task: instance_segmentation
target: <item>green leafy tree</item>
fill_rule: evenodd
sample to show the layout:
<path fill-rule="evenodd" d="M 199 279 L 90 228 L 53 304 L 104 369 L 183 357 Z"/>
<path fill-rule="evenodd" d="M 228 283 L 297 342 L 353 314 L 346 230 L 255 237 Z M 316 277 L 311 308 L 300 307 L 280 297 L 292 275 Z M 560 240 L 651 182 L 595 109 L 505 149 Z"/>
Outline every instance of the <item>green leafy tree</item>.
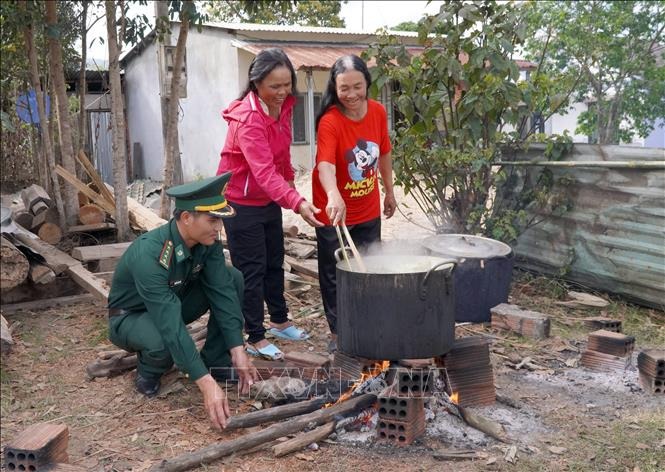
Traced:
<path fill-rule="evenodd" d="M 419 23 L 418 31 L 423 53 L 411 56 L 395 37 L 388 37 L 368 49 L 366 57 L 374 57 L 378 66 L 371 71 L 374 79 L 371 92 L 375 97 L 384 85 L 392 83 L 394 88 L 393 101 L 397 109 L 393 153 L 396 180 L 418 203 L 438 232 L 482 233 L 494 238 L 512 242 L 524 228 L 537 222 L 535 214 L 563 209 L 562 201 L 549 193 L 555 181 L 548 170 L 518 170 L 513 167 L 499 168 L 495 165 L 509 149 L 519 147 L 534 138 L 535 126 L 529 124 L 535 111 L 547 118 L 566 102 L 566 95 L 560 93 L 548 77 L 536 70 L 528 81 L 520 79 L 520 72 L 513 58 L 514 51 L 525 39 L 526 27 L 518 10 L 510 3 L 485 2 L 446 2 L 438 14 L 425 16 Z M 570 140 L 566 137 L 550 141 L 547 155 L 554 160 L 561 157 Z"/>
<path fill-rule="evenodd" d="M 665 116 L 665 68 L 661 48 L 660 58 L 656 58 L 656 48 L 664 42 L 665 16 L 665 3 L 649 1 L 531 1 L 523 8 L 530 28 L 525 47 L 531 58 L 542 61 L 544 71 L 556 74 L 582 75 L 575 89 L 574 99 L 589 102 L 589 110 L 580 116 L 577 131 L 594 137 L 599 144 L 613 144 L 630 140 L 636 134 L 641 137 L 647 136 L 653 128 L 654 119 Z"/>
<path fill-rule="evenodd" d="M 404 21 L 390 28 L 391 30 L 398 31 L 410 31 L 414 32 L 418 31 L 419 26 L 417 22 L 409 21 Z"/>
<path fill-rule="evenodd" d="M 344 27 L 346 22 L 339 16 L 342 4 L 347 1 L 329 1 L 321 0 L 299 1 L 295 0 L 285 1 L 267 1 L 263 0 L 250 2 L 244 1 L 227 0 L 223 1 L 210 2 L 206 8 L 211 19 L 224 22 L 242 22 L 266 24 L 337 27 Z"/>

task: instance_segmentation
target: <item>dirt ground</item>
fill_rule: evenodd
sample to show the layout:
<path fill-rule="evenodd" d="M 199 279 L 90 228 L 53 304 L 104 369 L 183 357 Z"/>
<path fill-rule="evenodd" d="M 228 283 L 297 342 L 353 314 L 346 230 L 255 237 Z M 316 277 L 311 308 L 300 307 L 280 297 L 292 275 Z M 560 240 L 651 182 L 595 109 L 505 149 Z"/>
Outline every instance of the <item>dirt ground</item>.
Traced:
<path fill-rule="evenodd" d="M 593 373 L 577 365 L 588 331 L 583 325 L 584 318 L 603 314 L 623 321 L 623 332 L 636 337 L 636 351 L 645 348 L 665 348 L 665 313 L 632 305 L 598 292 L 611 303 L 605 308 L 571 309 L 555 303 L 565 298 L 568 287 L 563 282 L 515 270 L 510 302 L 548 314 L 552 319 L 552 337 L 539 343 L 480 325 L 458 326 L 456 336 L 483 334 L 492 338 L 491 355 L 498 394 L 513 401 L 473 410 L 504 425 L 512 444 L 502 444 L 474 430 L 432 403 L 428 408 L 427 435 L 408 448 L 395 448 L 376 443 L 370 434 L 341 434 L 319 444 L 319 450 L 307 450 L 281 458 L 274 458 L 270 449 L 234 455 L 197 470 L 284 471 L 420 471 L 441 470 L 470 471 L 506 470 L 519 471 L 665 471 L 665 396 L 648 395 L 639 388 L 635 366 L 620 372 Z M 149 401 L 133 391 L 134 371 L 109 379 L 86 380 L 85 367 L 102 350 L 111 348 L 107 340 L 106 311 L 100 304 L 80 304 L 71 307 L 5 314 L 12 328 L 16 344 L 13 352 L 1 361 L 0 442 L 4 445 L 26 426 L 42 421 L 66 423 L 70 427 L 69 461 L 91 471 L 143 471 L 158 461 L 218 442 L 238 437 L 248 431 L 217 433 L 210 428 L 197 387 L 177 371 L 167 374 L 159 397 Z M 286 292 L 293 319 L 313 335 L 304 343 L 275 342 L 284 350 L 307 350 L 325 354 L 328 334 L 316 285 L 306 292 Z M 410 222 L 400 213 L 383 230 L 388 239 L 406 239 L 428 235 L 423 217 Z M 435 459 L 438 450 L 465 449 L 477 451 L 477 459 L 445 462 Z M 229 393 L 233 414 L 252 411 L 252 401 L 242 400 L 231 389 Z M 529 368 L 515 369 L 525 359 L 530 358 Z"/>

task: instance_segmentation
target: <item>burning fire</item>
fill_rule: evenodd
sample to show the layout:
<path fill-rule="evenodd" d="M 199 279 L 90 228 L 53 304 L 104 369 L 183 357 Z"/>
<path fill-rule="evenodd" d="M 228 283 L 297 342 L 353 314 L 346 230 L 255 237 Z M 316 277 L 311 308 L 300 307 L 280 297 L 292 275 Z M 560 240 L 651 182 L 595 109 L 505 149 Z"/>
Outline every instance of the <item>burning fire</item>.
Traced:
<path fill-rule="evenodd" d="M 452 403 L 456 404 L 454 405 L 459 405 L 459 392 L 453 392 L 449 397 Z"/>
<path fill-rule="evenodd" d="M 390 361 L 382 361 L 374 364 L 367 372 L 363 372 L 358 380 L 345 392 L 344 392 L 334 404 L 330 403 L 324 406 L 327 407 L 340 403 L 349 399 L 359 387 L 369 380 L 379 375 L 388 369 L 390 365 Z"/>

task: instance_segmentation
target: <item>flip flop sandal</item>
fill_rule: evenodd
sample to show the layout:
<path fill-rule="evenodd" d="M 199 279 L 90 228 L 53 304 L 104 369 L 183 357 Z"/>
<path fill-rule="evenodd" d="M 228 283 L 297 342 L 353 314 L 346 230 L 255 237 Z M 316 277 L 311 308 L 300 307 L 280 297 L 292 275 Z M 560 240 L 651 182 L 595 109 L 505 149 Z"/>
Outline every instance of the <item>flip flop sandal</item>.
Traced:
<path fill-rule="evenodd" d="M 274 344 L 271 343 L 266 346 L 262 348 L 257 348 L 251 345 L 247 345 L 246 349 L 247 353 L 254 356 L 263 358 L 269 360 L 282 360 L 284 356 L 283 352 L 278 349 Z"/>
<path fill-rule="evenodd" d="M 305 340 L 309 338 L 309 334 L 302 330 L 292 325 L 288 327 L 281 330 L 276 328 L 271 328 L 267 331 L 276 337 L 280 338 L 293 341 L 301 341 Z"/>

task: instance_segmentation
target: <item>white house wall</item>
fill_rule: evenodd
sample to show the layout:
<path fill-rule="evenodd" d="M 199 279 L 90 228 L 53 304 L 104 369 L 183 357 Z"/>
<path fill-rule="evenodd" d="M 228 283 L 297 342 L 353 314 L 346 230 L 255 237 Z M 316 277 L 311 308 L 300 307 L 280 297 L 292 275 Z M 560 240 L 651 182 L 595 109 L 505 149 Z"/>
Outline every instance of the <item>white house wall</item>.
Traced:
<path fill-rule="evenodd" d="M 563 134 L 566 129 L 574 142 L 575 143 L 588 143 L 588 138 L 586 135 L 574 133 L 578 125 L 577 120 L 581 113 L 587 110 L 587 105 L 583 103 L 575 103 L 570 108 L 567 114 L 555 114 L 545 123 L 545 132 L 548 134 Z"/>
<path fill-rule="evenodd" d="M 221 111 L 226 108 L 231 101 L 237 97 L 243 84 L 238 82 L 238 50 L 230 44 L 232 37 L 224 31 L 205 28 L 201 34 L 194 29 L 189 33 L 187 46 L 188 92 L 187 98 L 180 101 L 182 108 L 179 127 L 180 145 L 184 180 L 189 181 L 214 175 L 218 167 L 220 153 L 224 143 L 227 127 L 221 116 Z"/>
<path fill-rule="evenodd" d="M 130 149 L 134 149 L 133 143 L 140 143 L 142 152 L 142 169 L 135 169 L 135 174 L 156 180 L 163 180 L 163 147 L 161 109 L 160 105 L 157 51 L 156 44 L 151 42 L 143 52 L 126 66 L 125 71 L 126 116 L 128 122 Z"/>

